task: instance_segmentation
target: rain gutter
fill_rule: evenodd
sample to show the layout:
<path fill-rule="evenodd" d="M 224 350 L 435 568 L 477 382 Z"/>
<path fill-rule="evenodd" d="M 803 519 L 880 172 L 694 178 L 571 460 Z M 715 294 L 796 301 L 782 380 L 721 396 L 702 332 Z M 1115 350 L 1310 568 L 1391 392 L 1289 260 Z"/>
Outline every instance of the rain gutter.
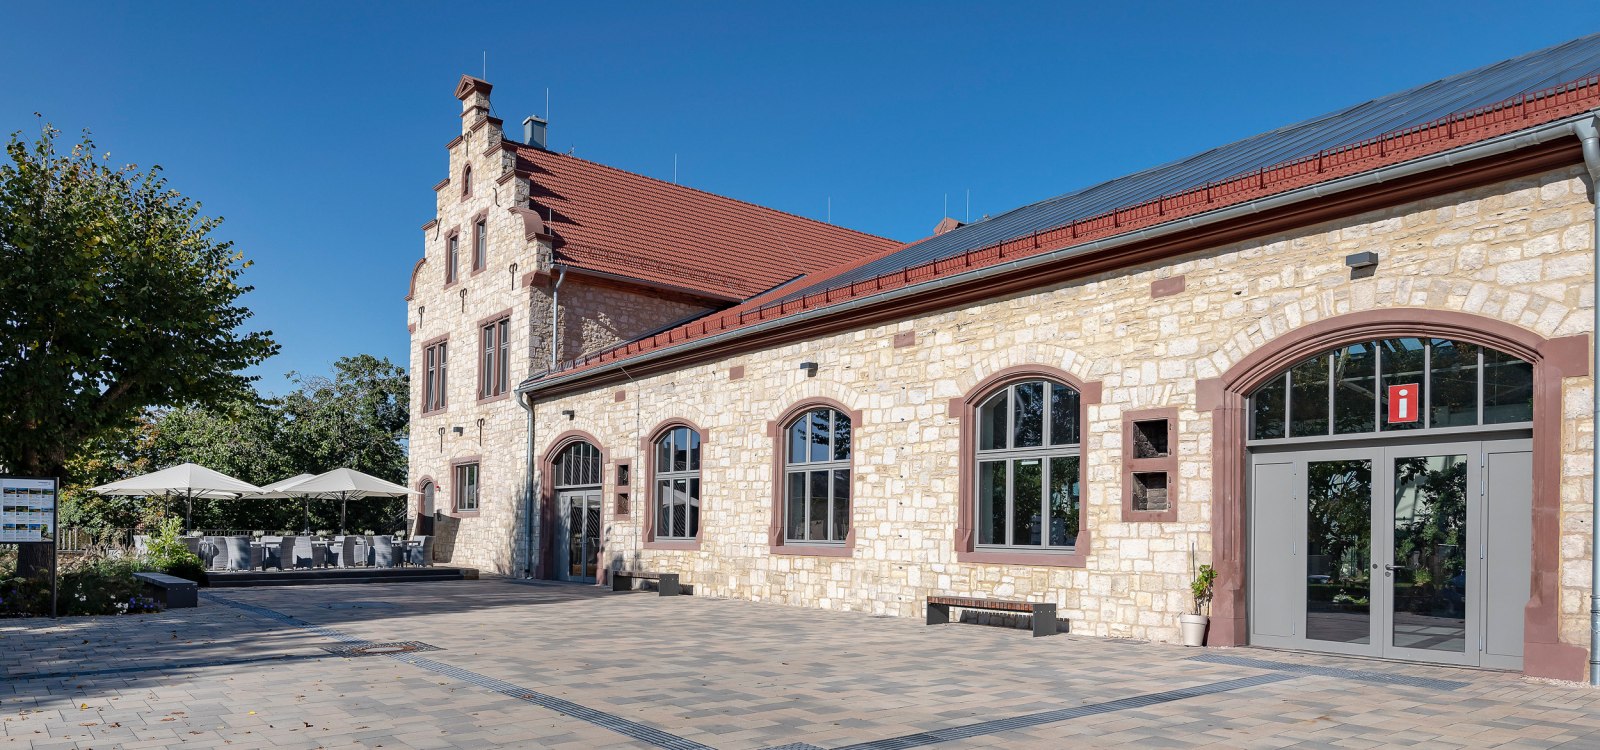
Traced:
<path fill-rule="evenodd" d="M 776 319 L 562 375 L 520 384 L 515 391 L 528 394 L 618 370 L 623 362 L 636 366 L 729 341 L 865 307 L 1057 262 L 1064 259 L 1185 232 L 1236 219 L 1387 182 L 1577 136 L 1579 123 L 1590 123 L 1594 115 L 1587 113 L 1541 126 L 1353 176 L 1341 178 L 1112 237 L 978 269 Z"/>
<path fill-rule="evenodd" d="M 1589 664 L 1589 682 L 1591 686 L 1600 686 L 1600 535 L 1596 529 L 1596 521 L 1600 521 L 1600 444 L 1592 447 L 1591 503 L 1591 594 Z M 1591 178 L 1591 196 L 1594 207 L 1594 278 L 1600 295 L 1600 115 L 1574 123 L 1575 134 L 1581 140 L 1584 163 Z M 1600 341 L 1592 347 L 1591 377 L 1600 383 Z M 1591 414 L 1595 425 L 1600 426 L 1600 388 L 1591 387 L 1593 399 Z M 1600 333 L 1600 301 L 1594 305 L 1594 315 L 1591 339 Z"/>

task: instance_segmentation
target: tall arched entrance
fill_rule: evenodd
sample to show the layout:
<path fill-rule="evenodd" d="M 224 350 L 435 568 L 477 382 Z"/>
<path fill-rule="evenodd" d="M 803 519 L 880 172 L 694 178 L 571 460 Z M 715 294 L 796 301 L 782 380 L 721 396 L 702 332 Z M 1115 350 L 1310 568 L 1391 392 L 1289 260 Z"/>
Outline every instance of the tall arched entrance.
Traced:
<path fill-rule="evenodd" d="M 1245 358 L 1220 379 L 1201 384 L 1201 406 L 1214 411 L 1214 558 L 1222 581 L 1215 604 L 1213 644 L 1245 644 L 1508 669 L 1569 678 L 1587 659 L 1582 648 L 1559 643 L 1558 579 L 1561 377 L 1587 374 L 1588 337 L 1546 340 L 1514 326 L 1460 314 L 1402 309 L 1362 313 L 1326 320 L 1292 332 Z"/>
<path fill-rule="evenodd" d="M 547 570 L 551 579 L 594 584 L 598 581 L 603 534 L 602 491 L 604 457 L 598 445 L 591 438 L 574 436 L 557 442 L 545 465 L 546 531 L 544 539 L 550 565 Z"/>

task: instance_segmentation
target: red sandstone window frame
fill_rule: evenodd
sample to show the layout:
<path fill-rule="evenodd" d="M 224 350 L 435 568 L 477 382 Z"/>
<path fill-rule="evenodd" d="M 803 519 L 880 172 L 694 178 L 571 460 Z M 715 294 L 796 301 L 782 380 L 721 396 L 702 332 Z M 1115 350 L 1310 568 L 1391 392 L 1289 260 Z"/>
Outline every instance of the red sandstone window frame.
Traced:
<path fill-rule="evenodd" d="M 422 346 L 423 358 L 422 398 L 419 410 L 420 414 L 433 414 L 448 410 L 448 386 L 449 336 L 445 335 L 424 342 Z M 442 359 L 436 358 L 436 352 L 443 355 Z"/>
<path fill-rule="evenodd" d="M 483 475 L 480 456 L 474 455 L 451 460 L 451 516 L 468 517 L 480 515 L 482 504 Z M 467 489 L 462 479 L 462 470 L 470 466 L 474 474 L 471 486 L 473 493 L 473 508 L 463 508 L 463 493 Z"/>
<path fill-rule="evenodd" d="M 459 249 L 460 229 L 456 227 L 449 230 L 445 237 L 445 287 L 451 286 L 459 282 Z"/>
<path fill-rule="evenodd" d="M 770 521 L 768 530 L 769 552 L 773 554 L 824 557 L 853 557 L 856 546 L 857 528 L 855 517 L 859 499 L 857 463 L 860 430 L 864 426 L 861 411 L 829 398 L 818 397 L 802 400 L 785 409 L 776 419 L 766 424 L 772 448 Z M 788 541 L 785 537 L 785 502 L 787 463 L 786 439 L 788 426 L 803 415 L 818 408 L 830 408 L 847 416 L 851 420 L 852 443 L 848 466 L 850 474 L 849 527 L 842 543 L 820 543 Z"/>
<path fill-rule="evenodd" d="M 509 358 L 510 352 L 509 343 L 511 310 L 507 309 L 482 319 L 478 323 L 479 336 L 476 354 L 478 374 L 477 379 L 477 403 L 485 403 L 508 398 L 511 392 Z M 494 349 L 489 351 L 489 340 L 492 336 L 494 340 Z"/>
<path fill-rule="evenodd" d="M 1124 523 L 1143 522 L 1174 522 L 1178 520 L 1178 505 L 1181 495 L 1180 490 L 1178 453 L 1179 427 L 1179 413 L 1177 408 L 1164 408 L 1124 412 L 1122 419 L 1122 463 L 1121 518 Z M 1135 509 L 1135 473 L 1158 473 L 1166 476 L 1166 510 L 1155 511 Z M 1168 452 L 1166 456 L 1151 458 L 1136 457 L 1136 422 L 1161 421 L 1166 423 Z"/>
<path fill-rule="evenodd" d="M 644 548 L 655 550 L 686 550 L 691 551 L 700 549 L 708 516 L 705 501 L 707 485 L 704 480 L 703 468 L 706 463 L 706 450 L 709 443 L 708 432 L 686 418 L 670 418 L 656 425 L 641 442 L 637 459 L 643 470 L 641 479 L 633 479 L 632 505 L 642 513 Z M 657 539 L 655 524 L 656 515 L 655 500 L 655 489 L 657 470 L 655 458 L 657 442 L 666 434 L 678 428 L 687 428 L 699 436 L 701 448 L 700 499 L 701 505 L 700 524 L 693 539 L 677 538 Z"/>
<path fill-rule="evenodd" d="M 949 402 L 949 416 L 958 420 L 960 438 L 958 504 L 955 544 L 957 562 L 1044 567 L 1085 567 L 1091 544 L 1091 530 L 1086 521 L 1092 517 L 1090 487 L 1085 479 L 1090 473 L 1091 446 L 1089 406 L 1100 403 L 1102 391 L 1101 381 L 1086 382 L 1061 369 L 1046 365 L 1023 365 L 1004 369 L 983 379 L 962 396 Z M 976 544 L 976 485 L 977 479 L 978 407 L 996 391 L 1014 384 L 1031 380 L 1054 381 L 1075 389 L 1079 395 L 1079 419 L 1080 525 L 1072 552 L 979 549 Z"/>
<path fill-rule="evenodd" d="M 476 275 L 483 272 L 487 266 L 488 239 L 487 224 L 487 210 L 474 214 L 469 224 L 472 234 L 471 241 L 472 245 L 471 274 Z"/>

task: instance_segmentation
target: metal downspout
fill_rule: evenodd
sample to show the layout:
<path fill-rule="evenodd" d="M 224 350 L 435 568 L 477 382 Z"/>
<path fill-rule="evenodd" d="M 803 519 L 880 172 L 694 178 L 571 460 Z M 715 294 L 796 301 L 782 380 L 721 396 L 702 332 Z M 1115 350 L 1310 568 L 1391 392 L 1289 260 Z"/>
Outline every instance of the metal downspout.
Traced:
<path fill-rule="evenodd" d="M 1584 162 L 1591 179 L 1591 195 L 1594 205 L 1594 237 L 1596 297 L 1594 304 L 1594 326 L 1591 333 L 1592 349 L 1591 376 L 1596 385 L 1592 385 L 1593 403 L 1594 435 L 1600 438 L 1600 387 L 1600 361 L 1600 341 L 1594 337 L 1600 336 L 1600 115 L 1590 119 L 1575 123 L 1575 131 L 1581 142 Z M 1589 662 L 1589 681 L 1592 686 L 1600 686 L 1600 534 L 1596 528 L 1600 519 L 1600 439 L 1592 449 L 1593 473 L 1591 480 L 1591 596 Z"/>
<path fill-rule="evenodd" d="M 535 434 L 536 426 L 532 393 L 520 394 L 516 400 L 526 413 L 526 456 L 525 495 L 527 502 L 525 577 L 531 579 L 535 577 L 536 521 L 538 509 L 538 498 L 535 491 L 535 480 L 534 476 L 536 463 L 534 453 L 536 442 Z"/>
<path fill-rule="evenodd" d="M 558 365 L 559 341 L 559 330 L 558 326 L 559 314 L 559 299 L 560 289 L 565 277 L 566 269 L 563 265 L 553 284 L 552 289 L 550 342 L 550 356 L 549 371 L 554 373 Z"/>

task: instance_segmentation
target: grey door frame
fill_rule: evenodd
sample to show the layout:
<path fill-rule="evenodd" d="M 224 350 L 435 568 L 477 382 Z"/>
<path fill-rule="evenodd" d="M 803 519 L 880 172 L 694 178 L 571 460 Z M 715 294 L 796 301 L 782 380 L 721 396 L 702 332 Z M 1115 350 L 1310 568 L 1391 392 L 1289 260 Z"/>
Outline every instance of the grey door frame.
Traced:
<path fill-rule="evenodd" d="M 564 488 L 557 490 L 557 543 L 561 546 L 555 572 L 557 580 L 585 583 L 598 583 L 600 568 L 599 556 L 604 534 L 598 528 L 593 535 L 597 542 L 595 550 L 585 550 L 585 555 L 595 567 L 595 576 L 573 576 L 570 569 L 572 530 L 570 524 L 572 504 L 576 501 L 586 508 L 592 503 L 603 514 L 601 502 L 601 488 L 597 486 L 592 487 Z M 584 520 L 587 524 L 587 512 Z"/>
<path fill-rule="evenodd" d="M 1430 435 L 1393 435 L 1366 443 L 1316 447 L 1317 443 L 1260 447 L 1251 450 L 1247 484 L 1247 638 L 1251 645 L 1516 670 L 1522 669 L 1522 657 L 1486 652 L 1488 621 L 1494 607 L 1513 607 L 1518 614 L 1528 602 L 1486 602 L 1488 559 L 1487 530 L 1493 498 L 1488 498 L 1490 455 L 1532 453 L 1532 441 L 1523 430 L 1484 430 L 1474 434 Z M 1468 456 L 1466 648 L 1462 654 L 1393 646 L 1393 575 L 1383 567 L 1393 561 L 1394 529 L 1394 462 L 1399 457 L 1462 455 Z M 1261 565 L 1290 565 L 1305 580 L 1307 512 L 1305 467 L 1311 462 L 1366 459 L 1372 461 L 1372 513 L 1369 643 L 1359 644 L 1306 639 L 1306 599 L 1303 589 L 1292 596 L 1261 590 Z M 1269 559 L 1263 552 L 1267 542 L 1258 526 L 1258 472 L 1263 466 L 1292 466 L 1289 521 L 1294 528 L 1287 558 L 1281 550 Z M 1255 626 L 1265 607 L 1288 607 L 1293 628 L 1291 636 L 1257 634 Z M 1524 501 L 1512 500 L 1519 505 L 1509 511 L 1531 517 L 1531 506 Z M 1531 461 L 1528 478 L 1514 477 L 1512 481 L 1531 486 Z"/>

